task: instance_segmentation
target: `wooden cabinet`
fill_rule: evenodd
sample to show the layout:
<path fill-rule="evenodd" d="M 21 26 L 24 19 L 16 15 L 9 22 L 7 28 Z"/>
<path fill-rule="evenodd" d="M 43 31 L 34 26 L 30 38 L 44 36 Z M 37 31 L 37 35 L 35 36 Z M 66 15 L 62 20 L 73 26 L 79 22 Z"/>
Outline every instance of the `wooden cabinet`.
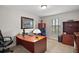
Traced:
<path fill-rule="evenodd" d="M 69 45 L 74 46 L 74 32 L 79 32 L 79 21 L 66 21 L 68 22 L 63 22 L 63 33 L 66 32 L 66 35 L 63 35 L 62 42 L 63 43 Z"/>
<path fill-rule="evenodd" d="M 79 32 L 74 33 L 75 35 L 75 40 L 77 52 L 79 52 Z"/>
<path fill-rule="evenodd" d="M 63 34 L 62 39 L 62 43 L 69 45 L 74 46 L 74 35 L 70 34 Z"/>
<path fill-rule="evenodd" d="M 78 20 L 76 28 L 77 32 L 79 32 L 79 22 Z"/>
<path fill-rule="evenodd" d="M 41 34 L 40 35 L 46 36 L 46 23 L 42 22 L 44 21 L 42 19 L 40 23 L 38 23 L 38 28 L 41 30 Z"/>
<path fill-rule="evenodd" d="M 78 24 L 79 26 L 79 21 L 71 21 L 67 22 L 63 22 L 63 32 L 70 33 L 68 34 L 73 34 L 75 32 L 79 31 L 79 27 Z"/>

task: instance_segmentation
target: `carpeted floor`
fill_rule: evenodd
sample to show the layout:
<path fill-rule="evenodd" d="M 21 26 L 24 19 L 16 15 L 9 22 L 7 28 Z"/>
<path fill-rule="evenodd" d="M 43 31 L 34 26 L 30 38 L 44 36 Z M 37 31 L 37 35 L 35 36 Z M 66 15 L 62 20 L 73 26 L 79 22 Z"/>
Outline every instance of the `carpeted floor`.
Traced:
<path fill-rule="evenodd" d="M 76 51 L 74 48 L 74 47 L 60 43 L 55 40 L 50 39 L 48 40 L 47 41 L 47 51 L 44 53 L 75 53 Z M 22 46 L 20 45 L 16 46 L 11 48 L 15 51 L 12 53 L 31 53 L 29 51 Z"/>

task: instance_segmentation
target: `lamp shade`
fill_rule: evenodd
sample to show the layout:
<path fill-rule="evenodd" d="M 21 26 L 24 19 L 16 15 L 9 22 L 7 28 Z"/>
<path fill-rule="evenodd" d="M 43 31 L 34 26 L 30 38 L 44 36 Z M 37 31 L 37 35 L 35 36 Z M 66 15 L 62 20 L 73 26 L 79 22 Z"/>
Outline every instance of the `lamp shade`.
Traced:
<path fill-rule="evenodd" d="M 38 34 L 42 32 L 38 29 L 36 29 L 32 32 L 36 34 Z"/>

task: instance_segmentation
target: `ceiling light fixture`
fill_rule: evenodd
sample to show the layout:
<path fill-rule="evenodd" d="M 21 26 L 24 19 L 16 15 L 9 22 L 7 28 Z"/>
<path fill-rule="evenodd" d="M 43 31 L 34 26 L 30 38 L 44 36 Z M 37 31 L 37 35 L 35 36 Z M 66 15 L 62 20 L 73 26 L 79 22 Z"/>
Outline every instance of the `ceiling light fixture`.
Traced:
<path fill-rule="evenodd" d="M 47 7 L 47 5 L 41 5 L 42 10 L 43 9 L 46 9 Z"/>

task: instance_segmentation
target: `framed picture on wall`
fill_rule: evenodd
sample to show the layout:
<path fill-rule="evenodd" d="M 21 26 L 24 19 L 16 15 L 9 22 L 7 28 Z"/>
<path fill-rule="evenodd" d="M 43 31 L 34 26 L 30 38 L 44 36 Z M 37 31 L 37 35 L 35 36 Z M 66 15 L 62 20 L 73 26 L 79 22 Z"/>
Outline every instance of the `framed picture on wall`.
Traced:
<path fill-rule="evenodd" d="M 21 29 L 32 29 L 34 26 L 34 20 L 31 18 L 25 17 L 21 17 Z"/>

